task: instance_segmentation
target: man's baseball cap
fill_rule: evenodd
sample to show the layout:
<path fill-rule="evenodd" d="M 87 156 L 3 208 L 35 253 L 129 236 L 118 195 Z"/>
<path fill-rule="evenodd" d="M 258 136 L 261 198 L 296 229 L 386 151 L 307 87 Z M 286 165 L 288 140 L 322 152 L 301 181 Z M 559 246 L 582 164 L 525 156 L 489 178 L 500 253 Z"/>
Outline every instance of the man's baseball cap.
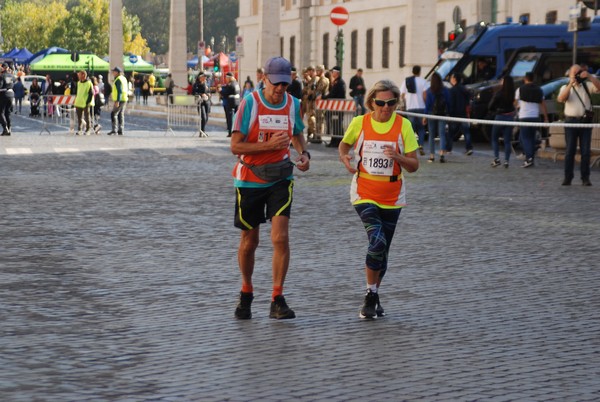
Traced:
<path fill-rule="evenodd" d="M 273 83 L 279 83 L 284 82 L 290 84 L 292 80 L 291 77 L 291 71 L 292 67 L 290 62 L 286 59 L 282 57 L 274 57 L 267 60 L 265 64 L 265 74 L 269 75 L 269 80 Z"/>
<path fill-rule="evenodd" d="M 115 72 L 121 73 L 124 71 L 119 67 L 117 66 L 113 68 L 112 71 Z"/>
<path fill-rule="evenodd" d="M 341 70 L 339 66 L 334 66 L 331 70 L 331 71 L 340 72 Z"/>

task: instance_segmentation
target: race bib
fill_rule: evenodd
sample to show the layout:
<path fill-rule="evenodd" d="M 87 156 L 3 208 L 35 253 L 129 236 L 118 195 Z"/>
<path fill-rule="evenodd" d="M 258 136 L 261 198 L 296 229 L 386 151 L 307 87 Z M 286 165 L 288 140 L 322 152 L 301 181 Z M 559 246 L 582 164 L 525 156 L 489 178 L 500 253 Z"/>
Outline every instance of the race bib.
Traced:
<path fill-rule="evenodd" d="M 264 142 L 268 141 L 275 132 L 284 131 L 288 131 L 289 126 L 288 115 L 259 115 L 258 118 L 259 131 L 258 138 L 258 142 Z"/>
<path fill-rule="evenodd" d="M 262 115 L 258 117 L 259 121 L 259 129 L 262 131 L 287 131 L 289 127 L 288 115 Z"/>
<path fill-rule="evenodd" d="M 391 141 L 382 141 L 368 140 L 364 142 L 362 150 L 362 162 L 363 167 L 367 173 L 372 175 L 393 176 L 394 158 L 388 157 L 384 154 L 384 146 L 396 147 L 396 143 Z"/>

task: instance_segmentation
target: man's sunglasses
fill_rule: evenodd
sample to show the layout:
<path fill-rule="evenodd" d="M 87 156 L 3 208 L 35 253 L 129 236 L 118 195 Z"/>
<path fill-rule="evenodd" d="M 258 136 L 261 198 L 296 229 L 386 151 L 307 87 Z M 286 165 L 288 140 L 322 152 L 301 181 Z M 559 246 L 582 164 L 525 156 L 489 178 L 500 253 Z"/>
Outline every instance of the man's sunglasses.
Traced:
<path fill-rule="evenodd" d="M 394 106 L 397 104 L 398 100 L 397 98 L 392 98 L 394 99 L 384 100 L 374 99 L 374 102 L 376 106 L 382 107 L 386 105 L 392 107 L 390 106 Z"/>
<path fill-rule="evenodd" d="M 289 86 L 289 83 L 285 82 L 283 82 L 273 83 L 269 78 L 268 80 L 271 84 L 272 85 L 278 87 L 276 86 L 281 86 L 285 87 Z"/>

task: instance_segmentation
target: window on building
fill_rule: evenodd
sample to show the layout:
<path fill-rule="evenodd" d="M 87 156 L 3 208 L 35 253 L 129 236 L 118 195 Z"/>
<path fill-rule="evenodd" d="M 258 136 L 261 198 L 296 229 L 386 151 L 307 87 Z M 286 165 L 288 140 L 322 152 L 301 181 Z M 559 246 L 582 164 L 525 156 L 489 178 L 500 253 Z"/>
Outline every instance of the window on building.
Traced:
<path fill-rule="evenodd" d="M 404 25 L 400 27 L 399 32 L 399 67 L 402 67 L 401 68 L 405 66 L 405 53 L 406 31 L 406 25 L 405 27 Z"/>
<path fill-rule="evenodd" d="M 372 69 L 373 67 L 373 29 L 368 29 L 366 33 L 366 68 Z"/>
<path fill-rule="evenodd" d="M 555 24 L 557 21 L 557 12 L 558 11 L 554 10 L 546 13 L 546 24 Z"/>
<path fill-rule="evenodd" d="M 284 38 L 282 37 L 280 37 L 280 52 L 279 54 L 283 55 L 284 53 Z"/>
<path fill-rule="evenodd" d="M 446 40 L 446 31 L 445 22 L 439 22 L 437 25 L 437 37 L 438 49 L 443 49 L 444 47 L 444 43 Z"/>
<path fill-rule="evenodd" d="M 289 59 L 290 62 L 294 67 L 295 63 L 295 36 L 291 36 L 290 39 L 290 43 L 289 50 L 290 54 Z"/>
<path fill-rule="evenodd" d="M 252 0 L 252 6 L 251 15 L 258 15 L 259 5 L 259 0 Z"/>
<path fill-rule="evenodd" d="M 357 63 L 358 34 L 357 30 L 355 30 L 351 32 L 350 54 L 351 68 L 352 69 L 357 69 L 358 61 Z"/>
<path fill-rule="evenodd" d="M 323 44 L 322 53 L 323 63 L 326 67 L 328 66 L 329 54 L 329 44 L 330 46 L 329 39 L 329 33 L 325 33 L 324 35 L 323 33 Z"/>
<path fill-rule="evenodd" d="M 388 27 L 384 27 L 382 33 L 382 68 L 389 68 L 389 47 L 391 42 L 390 39 L 390 28 Z"/>

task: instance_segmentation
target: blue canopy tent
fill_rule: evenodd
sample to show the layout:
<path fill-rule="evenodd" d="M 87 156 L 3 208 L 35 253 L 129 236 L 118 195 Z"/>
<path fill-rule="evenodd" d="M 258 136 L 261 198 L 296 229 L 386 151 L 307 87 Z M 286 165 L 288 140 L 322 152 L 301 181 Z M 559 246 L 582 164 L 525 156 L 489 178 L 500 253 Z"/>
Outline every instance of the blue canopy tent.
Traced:
<path fill-rule="evenodd" d="M 47 56 L 47 55 L 54 54 L 69 54 L 70 52 L 69 50 L 62 48 L 54 46 L 55 47 L 50 47 L 46 49 L 41 50 L 32 55 L 26 62 L 25 64 L 33 64 L 41 60 Z"/>
<path fill-rule="evenodd" d="M 196 55 L 194 58 L 187 61 L 187 68 L 194 68 L 199 64 L 198 62 L 198 58 Z M 203 64 L 210 60 L 208 57 L 204 56 L 202 56 L 202 64 Z M 201 68 L 199 69 L 202 69 L 202 66 L 200 66 Z"/>
<path fill-rule="evenodd" d="M 29 59 L 33 54 L 26 48 L 23 48 L 19 50 L 19 51 L 12 55 L 13 61 L 18 64 L 26 64 Z"/>
<path fill-rule="evenodd" d="M 12 60 L 13 55 L 17 53 L 19 50 L 19 48 L 15 47 L 14 48 L 0 56 L 0 60 L 3 62 L 13 62 L 13 58 Z"/>

